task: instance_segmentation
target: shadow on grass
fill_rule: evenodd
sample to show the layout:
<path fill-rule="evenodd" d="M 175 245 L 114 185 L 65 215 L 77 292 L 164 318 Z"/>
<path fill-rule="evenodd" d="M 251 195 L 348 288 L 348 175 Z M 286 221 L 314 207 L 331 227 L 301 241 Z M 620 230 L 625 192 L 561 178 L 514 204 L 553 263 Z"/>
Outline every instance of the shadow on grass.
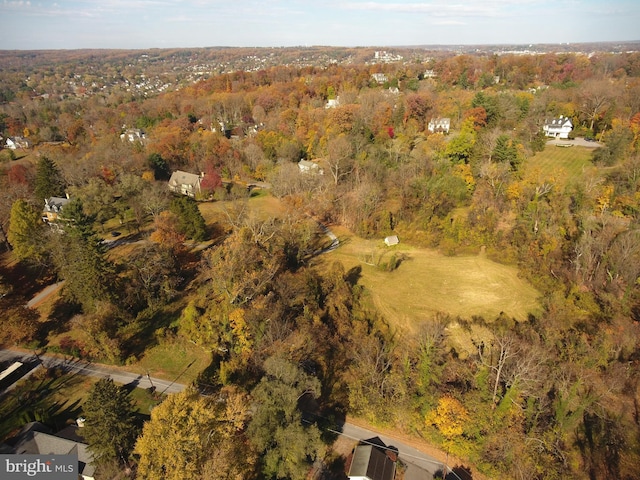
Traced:
<path fill-rule="evenodd" d="M 122 349 L 124 358 L 133 357 L 137 359 L 141 358 L 144 352 L 158 345 L 159 343 L 158 333 L 166 330 L 179 318 L 183 305 L 181 302 L 175 302 L 160 309 L 152 311 L 148 310 L 141 313 L 131 325 Z"/>
<path fill-rule="evenodd" d="M 81 413 L 80 399 L 70 402 L 69 400 L 59 401 L 53 400 L 53 394 L 64 396 L 65 389 L 73 389 L 84 379 L 76 374 L 57 376 L 57 372 L 52 374 L 45 370 L 41 370 L 22 382 L 13 390 L 4 395 L 0 400 L 0 438 L 5 438 L 29 422 L 38 421 L 56 430 L 63 428 L 69 421 L 74 420 Z"/>
<path fill-rule="evenodd" d="M 359 265 L 352 267 L 347 273 L 345 277 L 345 281 L 352 287 L 356 285 L 360 279 L 362 275 L 362 267 Z"/>
<path fill-rule="evenodd" d="M 346 460 L 343 456 L 339 456 L 332 459 L 327 462 L 326 466 L 320 474 L 319 480 L 348 480 L 346 473 Z"/>
<path fill-rule="evenodd" d="M 78 304 L 69 303 L 63 300 L 57 299 L 46 321 L 42 323 L 38 333 L 37 339 L 41 345 L 45 345 L 48 336 L 54 336 L 69 331 L 69 322 L 73 316 L 81 312 L 81 308 Z"/>

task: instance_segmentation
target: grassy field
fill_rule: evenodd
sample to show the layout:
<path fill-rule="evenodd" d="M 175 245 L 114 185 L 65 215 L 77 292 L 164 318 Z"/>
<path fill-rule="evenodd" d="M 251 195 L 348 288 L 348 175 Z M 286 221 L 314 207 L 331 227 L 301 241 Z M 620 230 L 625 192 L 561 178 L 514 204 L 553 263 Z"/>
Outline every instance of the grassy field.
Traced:
<path fill-rule="evenodd" d="M 519 278 L 517 268 L 496 263 L 481 255 L 448 257 L 433 250 L 416 248 L 401 244 L 388 249 L 381 240 L 366 240 L 355 237 L 342 228 L 333 230 L 342 242 L 340 248 L 325 255 L 327 261 L 340 260 L 347 270 L 356 267 L 362 268 L 359 282 L 366 287 L 372 302 L 391 324 L 406 332 L 411 332 L 415 326 L 428 319 L 439 311 L 466 318 L 477 314 L 490 321 L 502 312 L 520 320 L 525 319 L 528 313 L 537 311 L 539 294 L 531 285 Z M 395 271 L 387 272 L 370 263 L 385 264 L 394 253 L 407 257 Z"/>
<path fill-rule="evenodd" d="M 26 423 L 30 421 L 40 421 L 50 426 L 55 430 L 59 430 L 72 423 L 82 414 L 82 405 L 90 389 L 99 379 L 78 374 L 46 375 L 44 369 L 39 369 L 30 376 L 18 382 L 14 388 L 0 398 L 0 440 L 14 434 Z M 145 389 L 135 388 L 128 394 L 140 415 L 148 416 L 152 407 L 158 404 L 159 399 L 154 397 Z"/>
<path fill-rule="evenodd" d="M 211 354 L 201 348 L 187 342 L 178 340 L 175 342 L 158 345 L 146 351 L 140 361 L 124 367 L 126 370 L 146 375 L 147 371 L 151 376 L 167 380 L 173 380 L 183 384 L 188 384 L 197 378 L 198 374 L 208 367 L 211 361 Z"/>
<path fill-rule="evenodd" d="M 559 185 L 563 187 L 573 182 L 581 179 L 590 174 L 594 174 L 597 170 L 591 161 L 593 149 L 579 146 L 572 146 L 567 148 L 557 147 L 553 145 L 547 145 L 544 151 L 538 153 L 525 162 L 525 175 L 542 175 L 546 178 L 551 179 Z"/>
<path fill-rule="evenodd" d="M 280 216 L 285 214 L 287 209 L 282 202 L 271 195 L 256 191 L 256 193 L 250 198 L 246 204 L 250 215 L 256 215 L 257 218 L 264 219 L 274 216 Z M 198 204 L 201 213 L 207 225 L 211 225 L 217 221 L 226 222 L 228 214 L 233 216 L 238 213 L 239 209 L 233 206 L 231 202 L 223 201 L 216 201 L 214 202 L 202 202 Z"/>
<path fill-rule="evenodd" d="M 403 243 L 389 250 L 381 240 L 367 240 L 359 238 L 346 229 L 332 226 L 331 230 L 340 238 L 340 248 L 317 258 L 322 265 L 339 259 L 347 270 L 357 266 L 361 268 L 359 282 L 366 287 L 371 302 L 390 322 L 401 330 L 409 332 L 417 325 L 439 311 L 458 316 L 469 318 L 473 315 L 479 315 L 491 320 L 502 312 L 519 319 L 525 319 L 527 314 L 538 310 L 538 292 L 530 285 L 519 278 L 517 268 L 495 263 L 482 255 L 450 257 L 429 249 L 413 248 Z M 280 215 L 286 210 L 277 199 L 269 196 L 261 196 L 250 200 L 249 207 L 260 216 Z M 223 213 L 224 202 L 200 204 L 200 208 L 208 224 Z M 396 271 L 386 272 L 367 263 L 383 263 L 388 261 L 393 252 L 407 256 Z"/>

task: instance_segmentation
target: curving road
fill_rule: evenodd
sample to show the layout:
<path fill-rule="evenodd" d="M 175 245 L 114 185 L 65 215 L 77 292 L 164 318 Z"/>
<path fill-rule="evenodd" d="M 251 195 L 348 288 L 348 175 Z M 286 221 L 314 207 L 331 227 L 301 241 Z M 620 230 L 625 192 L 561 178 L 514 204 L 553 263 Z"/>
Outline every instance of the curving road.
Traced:
<path fill-rule="evenodd" d="M 176 382 L 180 379 L 177 377 L 173 382 L 121 370 L 117 367 L 94 364 L 90 362 L 72 358 L 64 358 L 47 355 L 37 355 L 33 352 L 27 352 L 16 350 L 0 349 L 0 362 L 11 362 L 20 361 L 37 365 L 27 375 L 34 371 L 42 365 L 48 368 L 57 367 L 62 368 L 67 372 L 99 378 L 110 378 L 117 383 L 145 389 L 154 386 L 158 392 L 165 394 L 177 393 L 185 389 L 187 385 Z M 388 446 L 396 447 L 399 452 L 399 458 L 406 465 L 405 480 L 431 480 L 436 472 L 448 471 L 452 479 L 456 479 L 457 475 L 450 470 L 444 463 L 409 445 L 400 440 L 379 432 L 351 424 L 347 422 L 340 427 L 335 427 L 332 432 L 352 440 L 355 444 L 362 440 L 378 437 Z"/>
<path fill-rule="evenodd" d="M 100 365 L 79 359 L 46 355 L 37 355 L 33 352 L 27 352 L 3 349 L 0 352 L 0 362 L 9 362 L 20 361 L 24 363 L 32 363 L 36 366 L 30 373 L 34 371 L 41 366 L 48 368 L 58 367 L 69 373 L 74 373 L 99 378 L 110 378 L 117 383 L 146 389 L 154 386 L 159 393 L 177 393 L 185 389 L 186 385 L 172 381 L 168 381 L 122 370 L 115 367 Z"/>

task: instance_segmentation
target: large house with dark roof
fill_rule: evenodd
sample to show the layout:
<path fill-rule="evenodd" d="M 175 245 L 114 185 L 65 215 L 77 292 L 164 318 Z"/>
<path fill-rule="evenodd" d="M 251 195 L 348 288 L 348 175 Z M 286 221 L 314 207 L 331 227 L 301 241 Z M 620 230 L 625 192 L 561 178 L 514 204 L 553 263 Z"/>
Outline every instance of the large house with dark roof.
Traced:
<path fill-rule="evenodd" d="M 46 223 L 53 223 L 58 220 L 59 216 L 63 209 L 70 201 L 69 197 L 51 197 L 44 200 L 44 207 L 42 215 L 42 220 Z"/>
<path fill-rule="evenodd" d="M 9 453 L 19 455 L 77 455 L 78 459 L 78 478 L 82 480 L 94 480 L 94 476 L 95 468 L 93 464 L 93 457 L 86 444 L 79 441 L 63 437 L 62 431 L 56 435 L 50 434 L 51 430 L 46 426 L 38 422 L 31 422 L 23 427 L 18 435 L 12 439 L 13 446 L 4 444 L 0 450 L 3 453 Z"/>
<path fill-rule="evenodd" d="M 395 476 L 396 466 L 395 453 L 390 450 L 386 450 L 379 446 L 367 443 L 358 445 L 354 452 L 348 476 L 350 480 L 393 480 Z"/>

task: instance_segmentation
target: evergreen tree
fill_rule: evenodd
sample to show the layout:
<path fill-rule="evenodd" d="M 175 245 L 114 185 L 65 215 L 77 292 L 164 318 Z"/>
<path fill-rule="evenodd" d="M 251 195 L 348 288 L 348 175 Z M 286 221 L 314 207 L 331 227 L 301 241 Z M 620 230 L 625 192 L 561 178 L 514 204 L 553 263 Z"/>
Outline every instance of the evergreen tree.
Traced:
<path fill-rule="evenodd" d="M 53 262 L 60 277 L 65 280 L 65 294 L 73 301 L 81 304 L 85 312 L 93 311 L 97 301 L 108 301 L 112 299 L 112 270 L 104 255 L 105 250 L 103 245 L 93 231 L 91 218 L 84 213 L 82 203 L 78 198 L 68 203 L 62 213 L 61 220 L 65 234 L 55 237 L 52 242 Z"/>
<path fill-rule="evenodd" d="M 149 156 L 147 160 L 148 164 L 153 171 L 155 180 L 167 180 L 171 177 L 171 173 L 167 162 L 163 159 L 161 155 L 157 153 L 154 153 Z"/>
<path fill-rule="evenodd" d="M 126 391 L 115 385 L 110 378 L 100 380 L 93 385 L 83 406 L 83 413 L 86 419 L 83 435 L 87 441 L 97 463 L 120 460 L 126 462 L 133 448 L 140 429 L 133 404 Z"/>
<path fill-rule="evenodd" d="M 196 241 L 203 241 L 206 237 L 206 225 L 203 217 L 199 210 L 196 202 L 192 199 L 186 196 L 182 196 L 172 200 L 170 207 L 170 211 L 177 215 L 179 231 L 187 238 Z"/>
<path fill-rule="evenodd" d="M 496 142 L 496 145 L 492 153 L 492 160 L 498 163 L 508 163 L 511 165 L 511 169 L 515 171 L 521 162 L 520 156 L 517 147 L 511 138 L 507 135 L 504 134 L 499 136 Z"/>
<path fill-rule="evenodd" d="M 38 161 L 37 165 L 35 183 L 35 194 L 38 200 L 42 203 L 45 199 L 53 196 L 62 197 L 65 193 L 66 184 L 61 172 L 55 163 L 55 162 L 44 156 Z"/>
<path fill-rule="evenodd" d="M 494 125 L 497 121 L 500 113 L 498 104 L 496 98 L 490 96 L 486 94 L 482 91 L 479 91 L 474 97 L 471 104 L 472 108 L 481 107 L 485 109 L 487 116 L 487 124 L 490 126 Z"/>

